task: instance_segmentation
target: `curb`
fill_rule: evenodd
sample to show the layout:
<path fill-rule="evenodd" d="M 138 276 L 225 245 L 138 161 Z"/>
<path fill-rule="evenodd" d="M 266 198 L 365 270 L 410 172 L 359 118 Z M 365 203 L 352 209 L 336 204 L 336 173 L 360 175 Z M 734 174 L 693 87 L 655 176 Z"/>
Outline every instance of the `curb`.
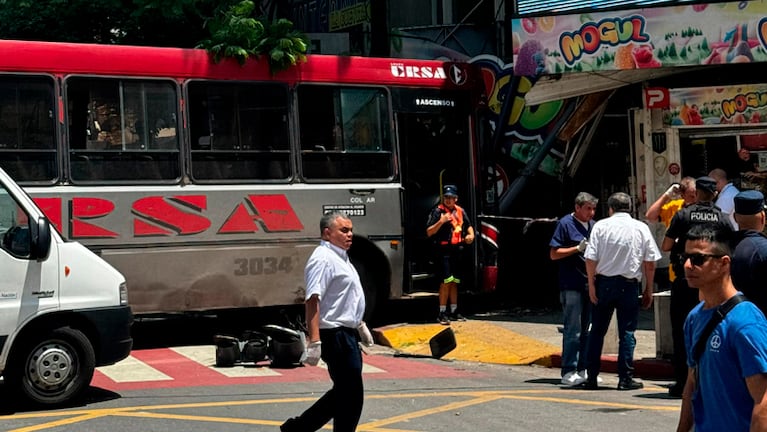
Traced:
<path fill-rule="evenodd" d="M 511 359 L 497 357 L 492 351 L 509 351 L 509 345 L 504 343 L 496 345 L 504 347 L 500 350 L 483 350 L 477 344 L 468 351 L 481 351 L 485 353 L 470 356 L 460 355 L 454 358 L 447 356 L 448 358 L 485 363 L 517 365 L 535 365 L 552 368 L 561 368 L 561 350 L 539 341 L 507 330 L 495 329 L 515 338 L 517 355 Z M 429 324 L 395 324 L 376 328 L 370 329 L 376 343 L 391 350 L 396 354 L 412 354 L 425 357 L 431 357 L 427 340 L 445 326 Z M 642 358 L 634 360 L 635 376 L 642 379 L 673 380 L 674 376 L 673 366 L 669 360 L 654 358 Z M 600 368 L 601 372 L 612 373 L 618 373 L 618 364 L 617 355 L 602 355 Z M 405 331 L 405 342 L 392 339 L 403 339 L 399 337 L 391 338 L 396 331 Z M 461 322 L 454 327 L 459 331 Z M 462 337 L 462 332 L 458 331 L 458 337 Z M 465 340 L 458 345 L 466 345 Z"/>
<path fill-rule="evenodd" d="M 653 358 L 634 359 L 635 376 L 643 379 L 666 380 L 674 380 L 674 372 L 672 363 L 668 360 Z M 602 355 L 601 362 L 600 372 L 618 373 L 618 366 L 617 355 Z M 561 353 L 551 356 L 551 367 L 561 368 Z"/>

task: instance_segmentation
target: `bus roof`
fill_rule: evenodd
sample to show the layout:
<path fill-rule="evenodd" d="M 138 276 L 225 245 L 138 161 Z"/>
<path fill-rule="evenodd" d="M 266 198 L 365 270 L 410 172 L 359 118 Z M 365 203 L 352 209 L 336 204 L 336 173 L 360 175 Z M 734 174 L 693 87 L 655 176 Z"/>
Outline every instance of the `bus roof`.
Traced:
<path fill-rule="evenodd" d="M 49 73 L 57 75 L 79 74 L 121 76 L 164 77 L 179 79 L 209 79 L 275 81 L 293 84 L 299 82 L 357 83 L 442 88 L 466 87 L 472 84 L 469 64 L 427 60 L 324 55 L 310 55 L 306 62 L 272 76 L 266 61 L 249 60 L 242 66 L 233 59 L 224 59 L 217 65 L 206 50 L 197 49 L 28 41 L 0 40 L 0 73 Z"/>

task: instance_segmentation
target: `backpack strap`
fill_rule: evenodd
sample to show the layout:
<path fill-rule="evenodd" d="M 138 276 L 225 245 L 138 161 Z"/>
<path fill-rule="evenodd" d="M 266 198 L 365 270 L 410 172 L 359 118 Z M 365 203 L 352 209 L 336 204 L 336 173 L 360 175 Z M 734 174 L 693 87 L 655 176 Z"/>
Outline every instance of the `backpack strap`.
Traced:
<path fill-rule="evenodd" d="M 736 294 L 724 303 L 717 307 L 717 309 L 708 322 L 695 345 L 693 349 L 693 358 L 696 364 L 697 364 L 703 352 L 707 340 L 714 329 L 737 304 L 747 300 L 743 294 Z"/>

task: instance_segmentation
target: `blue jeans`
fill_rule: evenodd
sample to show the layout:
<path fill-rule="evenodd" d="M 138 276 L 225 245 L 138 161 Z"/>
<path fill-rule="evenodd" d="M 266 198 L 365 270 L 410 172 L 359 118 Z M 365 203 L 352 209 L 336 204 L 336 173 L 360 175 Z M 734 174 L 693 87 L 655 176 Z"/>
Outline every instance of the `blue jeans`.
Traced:
<path fill-rule="evenodd" d="M 637 325 L 640 302 L 639 303 L 640 282 L 636 280 L 630 280 L 620 277 L 606 277 L 598 275 L 596 279 L 596 291 L 598 302 L 592 307 L 592 330 L 588 345 L 588 372 L 589 380 L 595 380 L 601 367 L 601 357 L 604 341 L 613 312 L 616 310 L 619 341 L 618 364 L 618 374 L 621 379 L 632 378 L 634 369 L 633 364 L 633 356 L 636 343 L 635 332 Z"/>
<path fill-rule="evenodd" d="M 587 291 L 563 290 L 560 294 L 560 300 L 563 310 L 563 321 L 564 327 L 562 347 L 562 359 L 561 372 L 562 376 L 570 372 L 585 370 L 587 365 L 587 346 L 591 316 L 591 305 Z"/>

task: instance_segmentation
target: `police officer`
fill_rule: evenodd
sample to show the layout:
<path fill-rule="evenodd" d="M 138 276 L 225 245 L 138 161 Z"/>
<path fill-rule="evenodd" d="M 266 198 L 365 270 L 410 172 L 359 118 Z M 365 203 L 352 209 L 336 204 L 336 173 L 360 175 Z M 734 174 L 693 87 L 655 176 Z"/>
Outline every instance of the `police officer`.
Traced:
<path fill-rule="evenodd" d="M 716 180 L 707 176 L 697 178 L 695 182 L 697 202 L 682 209 L 675 214 L 670 223 L 661 247 L 662 251 L 670 251 L 670 261 L 676 278 L 672 284 L 671 293 L 670 318 L 672 331 L 673 349 L 672 363 L 676 382 L 669 390 L 669 395 L 673 397 L 681 397 L 687 377 L 687 364 L 683 330 L 684 322 L 688 314 L 699 301 L 697 289 L 690 289 L 684 276 L 683 263 L 680 262 L 680 257 L 684 253 L 685 237 L 691 227 L 700 224 L 711 224 L 726 230 L 733 231 L 729 220 L 713 202 L 716 192 Z"/>
<path fill-rule="evenodd" d="M 767 311 L 767 287 L 765 283 L 767 279 L 767 237 L 763 232 L 765 225 L 765 206 L 763 193 L 755 190 L 749 190 L 738 193 L 734 199 L 734 216 L 739 226 L 739 231 L 735 234 L 734 249 L 731 266 L 731 277 L 736 289 L 744 293 L 748 299 L 755 303 L 763 312 Z"/>

